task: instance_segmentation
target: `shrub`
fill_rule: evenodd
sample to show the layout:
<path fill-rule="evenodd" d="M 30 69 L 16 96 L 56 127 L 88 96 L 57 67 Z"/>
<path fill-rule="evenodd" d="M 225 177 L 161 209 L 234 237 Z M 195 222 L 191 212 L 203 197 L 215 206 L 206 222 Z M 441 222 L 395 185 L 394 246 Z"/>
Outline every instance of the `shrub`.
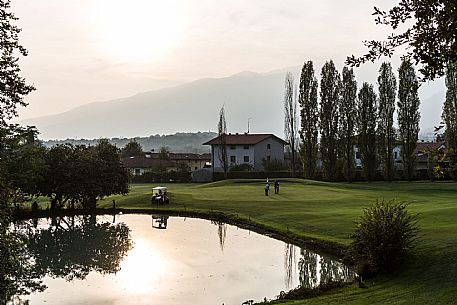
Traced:
<path fill-rule="evenodd" d="M 246 171 L 250 171 L 254 168 L 253 167 L 251 164 L 247 163 L 242 163 L 244 164 L 239 164 L 231 166 L 230 165 L 229 171 L 232 172 Z"/>
<path fill-rule="evenodd" d="M 408 203 L 402 201 L 399 202 L 392 200 L 387 202 L 382 201 L 378 201 L 370 207 L 365 209 L 360 219 L 356 224 L 356 229 L 353 235 L 352 250 L 353 257 L 356 261 L 359 268 L 359 274 L 363 276 L 368 276 L 380 273 L 389 272 L 393 270 L 405 255 L 409 249 L 413 247 L 416 240 L 419 229 L 417 225 L 417 215 L 411 215 L 407 210 Z"/>

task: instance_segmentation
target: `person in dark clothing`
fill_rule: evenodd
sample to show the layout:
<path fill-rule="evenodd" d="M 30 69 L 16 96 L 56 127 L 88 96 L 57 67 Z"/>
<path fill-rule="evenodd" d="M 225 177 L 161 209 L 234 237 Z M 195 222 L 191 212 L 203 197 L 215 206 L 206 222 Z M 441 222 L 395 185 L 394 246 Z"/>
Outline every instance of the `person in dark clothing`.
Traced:
<path fill-rule="evenodd" d="M 265 186 L 265 195 L 268 196 L 269 194 L 269 183 L 267 182 Z"/>
<path fill-rule="evenodd" d="M 279 194 L 279 181 L 277 180 L 274 181 L 274 186 L 275 194 Z"/>

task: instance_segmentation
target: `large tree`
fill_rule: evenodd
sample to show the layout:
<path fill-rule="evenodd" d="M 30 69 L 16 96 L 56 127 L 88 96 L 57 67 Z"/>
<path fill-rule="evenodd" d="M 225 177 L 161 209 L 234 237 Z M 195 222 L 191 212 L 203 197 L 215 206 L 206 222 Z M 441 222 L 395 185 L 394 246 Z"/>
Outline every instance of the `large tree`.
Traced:
<path fill-rule="evenodd" d="M 32 85 L 28 85 L 23 77 L 20 76 L 19 58 L 18 55 L 27 56 L 27 51 L 19 42 L 19 34 L 21 29 L 14 25 L 14 21 L 18 19 L 10 10 L 10 0 L 2 0 L 0 3 L 0 25 L 1 29 L 0 40 L 0 52 L 1 56 L 0 65 L 0 123 L 3 123 L 17 115 L 17 106 L 26 106 L 27 104 L 24 100 L 25 96 L 35 89 Z"/>
<path fill-rule="evenodd" d="M 376 23 L 389 26 L 395 32 L 388 36 L 386 41 L 364 41 L 369 50 L 368 53 L 360 57 L 356 57 L 353 55 L 347 59 L 347 63 L 357 66 L 367 61 L 374 61 L 384 55 L 390 57 L 393 55 L 395 50 L 402 46 L 407 47 L 405 57 L 422 66 L 419 70 L 424 77 L 424 80 L 430 80 L 443 75 L 449 62 L 453 62 L 457 61 L 457 23 L 456 4 L 455 0 L 398 0 L 398 4 L 394 6 L 387 12 L 375 7 L 374 14 Z"/>
<path fill-rule="evenodd" d="M 138 143 L 135 139 L 131 139 L 121 150 L 121 157 L 124 158 L 130 157 L 139 156 L 143 155 L 143 149 L 140 143 Z"/>
<path fill-rule="evenodd" d="M 317 164 L 318 140 L 318 124 L 319 120 L 318 97 L 318 83 L 314 74 L 313 61 L 308 61 L 303 66 L 300 79 L 299 92 L 299 102 L 301 109 L 300 113 L 301 123 L 300 136 L 302 141 L 301 154 L 304 167 L 304 173 L 306 178 L 311 179 L 315 178 L 315 172 Z"/>
<path fill-rule="evenodd" d="M 321 75 L 320 94 L 320 120 L 319 124 L 321 132 L 321 138 L 320 145 L 324 172 L 326 179 L 335 180 L 337 171 L 338 134 L 339 111 L 338 107 L 340 99 L 340 91 L 341 83 L 340 76 L 332 60 L 326 62 L 322 69 Z"/>
<path fill-rule="evenodd" d="M 362 167 L 365 178 L 369 181 L 374 181 L 375 176 L 378 165 L 377 159 L 376 142 L 376 121 L 377 97 L 372 85 L 365 82 L 360 90 L 358 95 L 357 116 L 358 146 L 360 151 L 362 163 Z"/>
<path fill-rule="evenodd" d="M 120 159 L 118 148 L 111 144 L 107 140 L 103 139 L 95 146 L 91 146 L 87 147 L 82 145 L 74 146 L 70 144 L 60 145 L 51 148 L 47 154 L 46 159 L 46 164 L 48 169 L 46 177 L 41 187 L 41 192 L 45 195 L 51 198 L 51 208 L 57 208 L 62 206 L 68 202 L 72 204 L 78 203 L 87 209 L 95 209 L 97 199 L 114 194 L 126 194 L 128 191 L 128 186 L 129 176 Z"/>
<path fill-rule="evenodd" d="M 450 64 L 447 70 L 446 75 L 446 85 L 447 89 L 446 93 L 446 97 L 443 109 L 442 118 L 445 124 L 445 134 L 446 146 L 451 149 L 457 149 L 457 61 L 456 63 Z"/>
<path fill-rule="evenodd" d="M 380 67 L 378 79 L 379 94 L 378 125 L 379 154 L 384 173 L 384 178 L 389 181 L 393 181 L 394 171 L 393 149 L 395 142 L 395 132 L 393 124 L 394 118 L 396 94 L 396 79 L 390 63 L 384 62 Z"/>
<path fill-rule="evenodd" d="M 412 63 L 408 60 L 403 60 L 399 69 L 398 113 L 399 134 L 402 148 L 401 153 L 406 175 L 409 181 L 413 178 L 415 165 L 415 158 L 414 151 L 417 145 L 420 115 L 419 109 L 420 101 L 418 93 L 419 83 Z"/>
<path fill-rule="evenodd" d="M 344 66 L 342 74 L 341 98 L 340 111 L 340 129 L 339 127 L 341 151 L 343 162 L 343 171 L 348 181 L 351 182 L 355 171 L 354 168 L 354 137 L 357 111 L 356 109 L 357 87 L 357 83 L 352 69 Z"/>
<path fill-rule="evenodd" d="M 294 82 L 294 77 L 289 71 L 286 75 L 285 80 L 284 105 L 284 131 L 287 142 L 288 141 L 290 149 L 292 174 L 295 178 L 296 164 L 296 154 L 298 142 L 298 135 L 299 137 L 298 128 L 298 122 L 297 103 L 296 90 Z"/>

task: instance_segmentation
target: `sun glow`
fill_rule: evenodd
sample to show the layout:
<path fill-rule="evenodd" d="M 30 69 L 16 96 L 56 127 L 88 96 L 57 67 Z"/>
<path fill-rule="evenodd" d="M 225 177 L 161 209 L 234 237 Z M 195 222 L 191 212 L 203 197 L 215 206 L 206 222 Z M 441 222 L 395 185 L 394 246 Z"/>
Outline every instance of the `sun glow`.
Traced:
<path fill-rule="evenodd" d="M 133 248 L 125 259 L 121 262 L 121 269 L 118 275 L 120 288 L 134 294 L 143 294 L 159 288 L 161 278 L 167 270 L 167 264 L 166 259 L 161 255 L 159 247 L 154 247 L 143 239 L 137 239 Z"/>
<path fill-rule="evenodd" d="M 96 10 L 96 28 L 98 40 L 97 43 L 102 51 L 116 61 L 125 62 L 139 62 L 152 61 L 156 60 L 175 47 L 179 42 L 181 32 L 183 27 L 182 18 L 175 1 L 137 0 L 124 1 L 118 0 L 98 0 Z"/>

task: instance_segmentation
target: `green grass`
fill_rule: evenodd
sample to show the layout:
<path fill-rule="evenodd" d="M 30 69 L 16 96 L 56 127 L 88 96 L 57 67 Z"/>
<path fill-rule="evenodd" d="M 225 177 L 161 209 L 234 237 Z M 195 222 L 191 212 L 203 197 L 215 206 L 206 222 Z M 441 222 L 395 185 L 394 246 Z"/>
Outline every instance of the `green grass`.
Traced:
<path fill-rule="evenodd" d="M 392 183 L 331 183 L 288 179 L 289 183 L 281 183 L 280 195 L 265 196 L 263 191 L 264 181 L 256 180 L 232 180 L 201 185 L 189 184 L 167 184 L 171 199 L 171 204 L 160 208 L 182 211 L 218 211 L 268 227 L 282 233 L 290 232 L 291 235 L 347 246 L 354 228 L 354 222 L 361 214 L 363 208 L 368 206 L 376 200 L 400 199 L 410 202 L 409 210 L 414 213 L 420 213 L 421 236 L 416 247 L 401 269 L 389 277 L 382 277 L 368 283 L 368 289 L 362 289 L 352 286 L 332 291 L 316 298 L 291 302 L 286 304 L 457 304 L 457 183 L 398 182 Z M 116 206 L 121 208 L 151 208 L 150 198 L 152 184 L 136 184 L 131 186 L 131 193 L 126 196 L 113 196 L 105 199 L 99 203 L 99 207 L 111 207 L 112 198 L 116 200 Z"/>

